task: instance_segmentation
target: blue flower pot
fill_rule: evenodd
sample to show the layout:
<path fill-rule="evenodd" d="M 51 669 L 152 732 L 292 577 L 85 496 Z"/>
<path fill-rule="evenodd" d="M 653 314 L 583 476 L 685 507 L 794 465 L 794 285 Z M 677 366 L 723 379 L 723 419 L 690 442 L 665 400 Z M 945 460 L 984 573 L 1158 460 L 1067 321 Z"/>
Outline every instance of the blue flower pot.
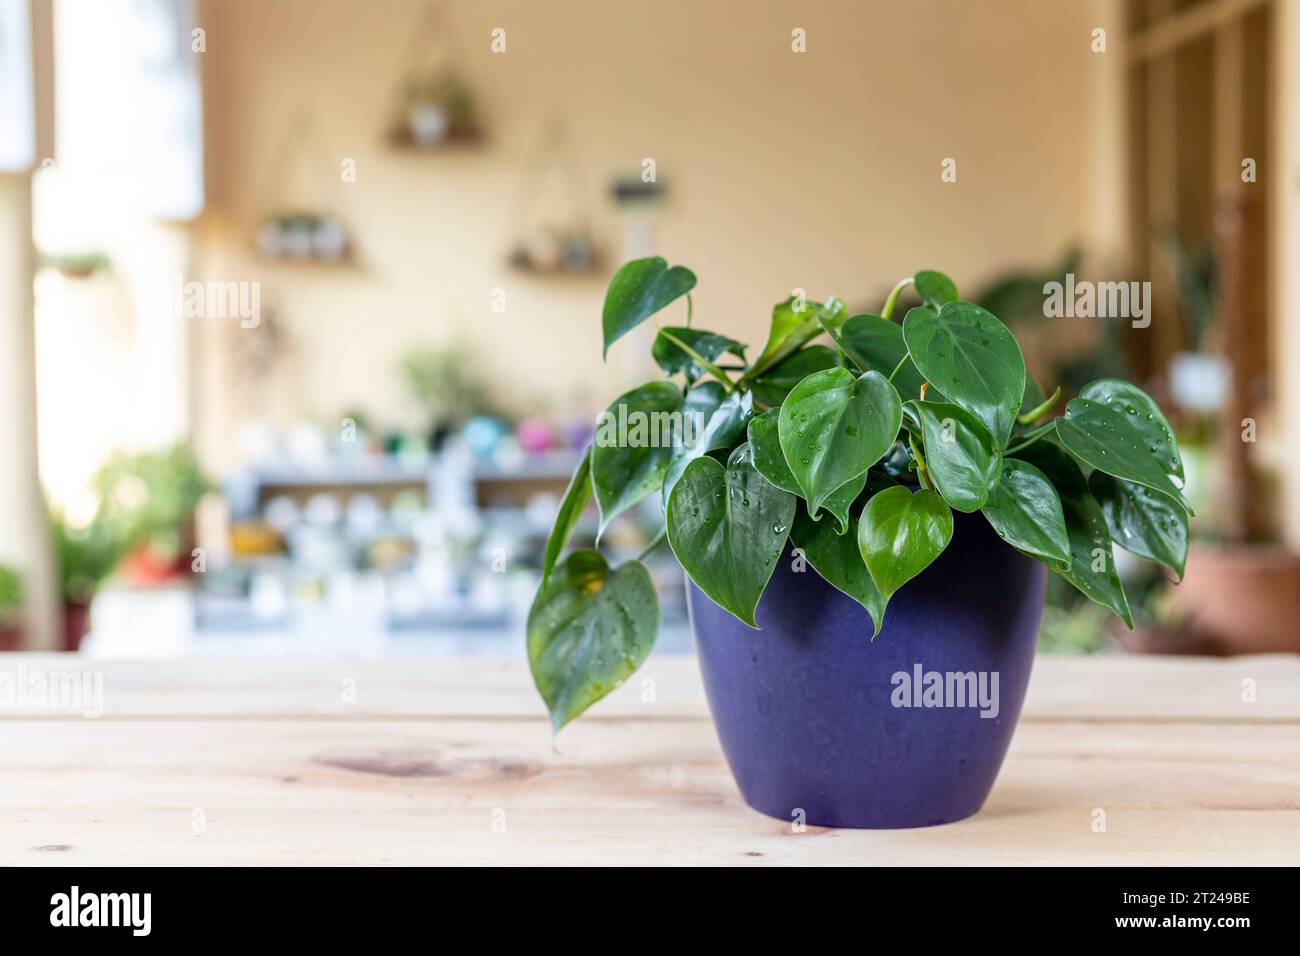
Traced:
<path fill-rule="evenodd" d="M 688 604 L 706 693 L 724 753 L 744 800 L 753 808 L 778 819 L 827 827 L 888 828 L 928 826 L 958 821 L 978 812 L 991 790 L 1014 731 L 1028 683 L 1044 601 L 1046 568 L 1003 542 L 980 514 L 956 514 L 953 540 L 937 561 L 892 596 L 880 634 L 872 642 L 870 617 L 859 604 L 827 583 L 807 564 L 804 571 L 787 548 L 758 606 L 756 632 L 713 603 L 688 579 Z"/>

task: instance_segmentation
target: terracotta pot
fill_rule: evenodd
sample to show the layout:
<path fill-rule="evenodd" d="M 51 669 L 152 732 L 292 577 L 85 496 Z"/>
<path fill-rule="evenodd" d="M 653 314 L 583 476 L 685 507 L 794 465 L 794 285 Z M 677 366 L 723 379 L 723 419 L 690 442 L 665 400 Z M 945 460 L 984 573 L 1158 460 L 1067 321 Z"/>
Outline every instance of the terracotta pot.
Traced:
<path fill-rule="evenodd" d="M 64 605 L 63 626 L 64 630 L 63 639 L 63 646 L 66 651 L 75 652 L 79 650 L 82 640 L 89 631 L 89 625 L 90 605 L 67 601 Z"/>
<path fill-rule="evenodd" d="M 1189 616 L 1196 634 L 1214 643 L 1215 652 L 1225 655 L 1274 652 L 1300 652 L 1300 632 L 1295 623 L 1300 620 L 1300 557 L 1277 547 L 1196 543 L 1190 550 L 1184 581 L 1173 590 L 1173 607 Z"/>
<path fill-rule="evenodd" d="M 17 651 L 23 648 L 23 631 L 21 625 L 16 622 L 0 624 L 0 652 Z"/>

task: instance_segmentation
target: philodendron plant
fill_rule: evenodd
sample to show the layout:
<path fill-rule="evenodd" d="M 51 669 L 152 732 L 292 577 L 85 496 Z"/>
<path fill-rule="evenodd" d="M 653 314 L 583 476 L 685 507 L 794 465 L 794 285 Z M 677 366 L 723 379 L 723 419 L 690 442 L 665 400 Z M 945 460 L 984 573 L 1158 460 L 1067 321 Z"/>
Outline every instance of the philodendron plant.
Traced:
<path fill-rule="evenodd" d="M 1183 467 L 1172 431 L 1151 397 L 1127 382 L 1109 378 L 1089 384 L 1050 421 L 1061 390 L 1048 397 L 1027 373 L 1017 340 L 997 316 L 960 298 L 950 278 L 927 270 L 897 284 L 879 314 L 848 315 L 842 302 L 790 298 L 774 306 L 767 343 L 751 362 L 741 342 L 691 325 L 693 272 L 657 257 L 627 262 L 611 280 L 603 310 L 604 349 L 664 308 L 685 297 L 683 324 L 659 326 L 651 351 L 666 377 L 620 395 L 601 417 L 595 440 L 573 474 L 546 547 L 541 583 L 529 615 L 526 638 L 532 673 L 557 731 L 626 679 L 650 654 L 660 622 L 656 592 L 642 559 L 664 539 L 700 591 L 751 627 L 764 589 L 789 541 L 823 579 L 864 606 L 878 635 L 891 595 L 935 560 L 953 536 L 953 511 L 982 514 L 1005 542 L 1039 561 L 1132 626 L 1131 611 L 1114 564 L 1112 544 L 1183 574 L 1191 509 L 1182 491 Z M 576 550 L 560 560 L 581 513 L 593 495 L 600 511 L 598 539 L 613 518 L 653 494 L 664 505 L 665 527 L 638 558 L 612 567 L 597 550 Z M 924 303 L 892 322 L 897 295 L 910 284 Z"/>

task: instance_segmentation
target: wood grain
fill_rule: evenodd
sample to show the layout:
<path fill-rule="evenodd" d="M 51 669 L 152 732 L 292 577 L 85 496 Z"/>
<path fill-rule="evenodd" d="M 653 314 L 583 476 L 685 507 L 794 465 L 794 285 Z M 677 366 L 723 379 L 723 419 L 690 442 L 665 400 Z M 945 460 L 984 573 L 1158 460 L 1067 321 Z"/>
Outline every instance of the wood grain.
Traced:
<path fill-rule="evenodd" d="M 644 676 L 654 679 L 655 701 L 645 701 L 638 677 L 552 743 L 521 663 L 453 660 L 376 662 L 195 660 L 163 664 L 12 655 L 0 659 L 0 670 L 99 667 L 104 672 L 107 716 L 96 719 L 0 709 L 0 865 L 29 864 L 763 864 L 1294 864 L 1300 861 L 1300 663 L 1289 657 L 1205 661 L 1134 658 L 1039 660 L 1025 717 L 989 803 L 976 818 L 946 827 L 898 831 L 805 830 L 755 813 L 741 803 L 720 753 L 692 659 L 651 659 Z M 342 680 L 356 680 L 357 703 L 340 701 Z M 1241 702 L 1243 678 L 1256 681 L 1257 703 Z M 1105 833 L 1092 829 L 1096 810 L 1105 812 Z"/>

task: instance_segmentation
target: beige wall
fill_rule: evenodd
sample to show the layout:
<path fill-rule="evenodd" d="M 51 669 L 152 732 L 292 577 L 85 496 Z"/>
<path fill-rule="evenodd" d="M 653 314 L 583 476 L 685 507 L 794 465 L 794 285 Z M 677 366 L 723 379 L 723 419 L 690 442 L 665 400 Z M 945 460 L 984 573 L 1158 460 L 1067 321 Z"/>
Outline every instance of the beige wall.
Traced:
<path fill-rule="evenodd" d="M 263 306 L 275 305 L 289 332 L 289 352 L 272 389 L 232 390 L 224 351 L 231 330 L 209 320 L 197 334 L 199 437 L 212 457 L 228 462 L 234 425 L 242 415 L 334 417 L 349 404 L 396 416 L 406 409 L 394 359 L 405 343 L 466 335 L 493 360 L 502 399 L 516 410 L 595 407 L 650 373 L 636 341 L 600 365 L 599 316 L 605 278 L 541 280 L 513 274 L 503 263 L 522 164 L 546 117 L 565 118 L 585 171 L 589 202 L 613 258 L 620 256 L 621 227 L 602 194 L 609 175 L 653 156 L 674 193 L 657 233 L 658 252 L 697 271 L 696 321 L 761 347 L 769 306 L 798 285 L 816 298 L 834 292 L 854 303 L 874 300 L 894 279 L 921 267 L 942 267 L 968 288 L 1003 266 L 1050 261 L 1072 239 L 1113 230 L 1099 152 L 1097 92 L 1119 59 L 1089 52 L 1089 31 L 1109 17 L 1114 5 L 1023 0 L 802 3 L 572 0 L 450 3 L 460 68 L 476 90 L 491 138 L 482 150 L 428 155 L 393 153 L 383 141 L 419 4 L 397 0 L 209 0 L 203 5 L 209 209 L 198 229 L 197 267 L 210 278 L 262 280 Z M 355 269 L 258 265 L 249 257 L 250 237 L 278 179 L 287 192 L 346 217 L 362 258 Z M 314 116 L 316 150 L 285 170 L 284 129 L 299 110 Z M 508 53 L 491 54 L 488 33 L 496 26 L 508 30 Z M 507 290 L 507 313 L 493 314 L 489 297 L 496 286 Z M 940 183 L 942 158 L 957 159 L 958 182 Z M 808 53 L 789 51 L 793 27 L 807 30 Z M 357 183 L 340 182 L 344 157 L 357 160 Z"/>

